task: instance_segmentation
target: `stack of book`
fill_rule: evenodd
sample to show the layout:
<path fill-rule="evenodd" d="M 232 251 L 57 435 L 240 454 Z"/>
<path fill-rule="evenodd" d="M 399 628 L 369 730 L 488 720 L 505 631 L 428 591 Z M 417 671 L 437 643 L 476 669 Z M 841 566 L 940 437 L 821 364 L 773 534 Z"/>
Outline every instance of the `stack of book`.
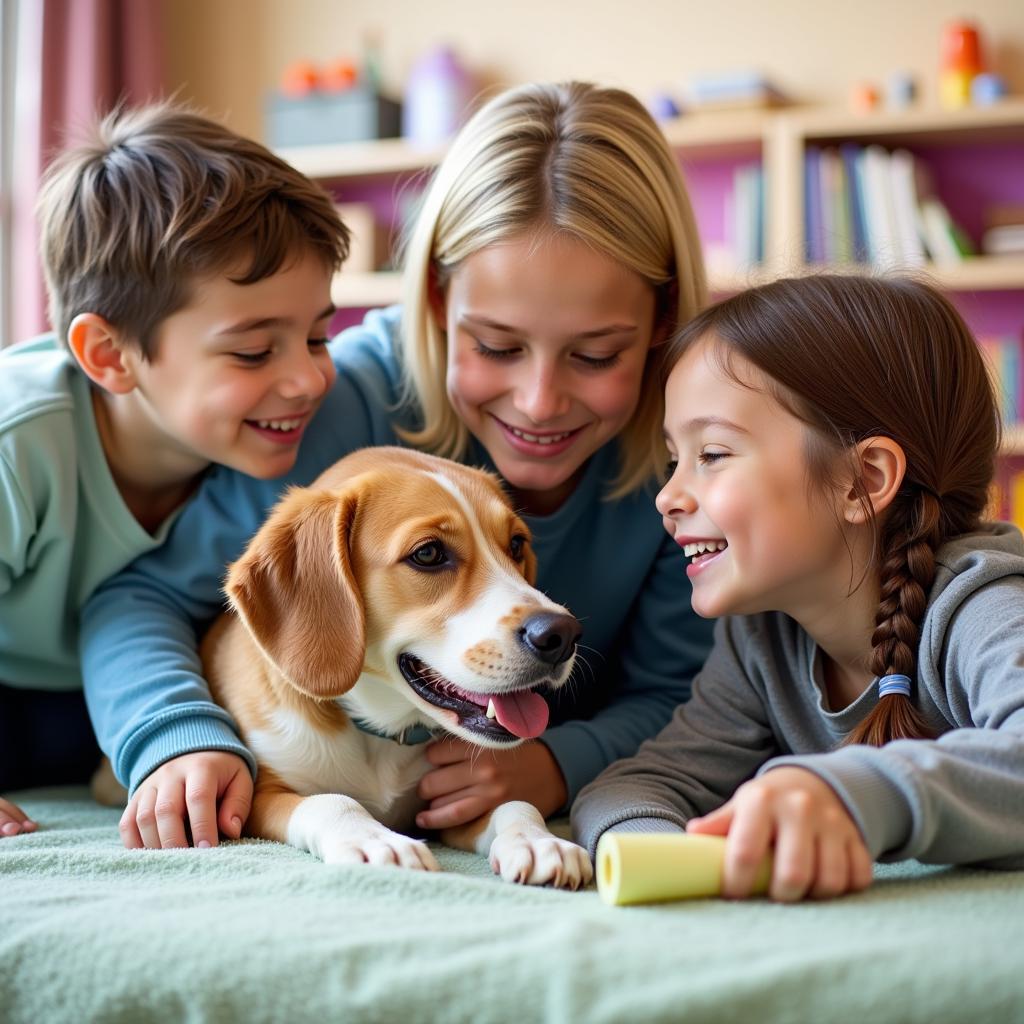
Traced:
<path fill-rule="evenodd" d="M 921 267 L 929 260 L 940 265 L 955 264 L 974 252 L 970 240 L 953 221 L 947 208 L 935 194 L 924 166 L 906 149 L 890 151 L 879 145 L 846 144 L 838 147 L 808 147 L 805 154 L 805 247 L 807 262 L 828 264 L 867 263 L 881 269 Z"/>

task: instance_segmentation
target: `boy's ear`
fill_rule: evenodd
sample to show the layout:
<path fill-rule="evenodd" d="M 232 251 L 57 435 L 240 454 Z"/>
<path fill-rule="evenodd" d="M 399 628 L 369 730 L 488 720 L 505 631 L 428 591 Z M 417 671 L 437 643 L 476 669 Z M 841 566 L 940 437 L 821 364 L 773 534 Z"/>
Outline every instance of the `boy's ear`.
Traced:
<path fill-rule="evenodd" d="M 865 494 L 876 516 L 880 515 L 891 503 L 902 486 L 906 471 L 906 456 L 901 446 L 888 436 L 869 437 L 857 444 L 853 453 L 854 480 L 844 496 L 844 519 L 852 524 L 858 525 L 867 522 L 867 515 L 862 499 Z M 859 482 L 861 488 L 854 486 Z"/>
<path fill-rule="evenodd" d="M 82 370 L 95 384 L 114 394 L 125 394 L 134 389 L 137 383 L 133 367 L 136 360 L 126 357 L 127 353 L 122 341 L 120 332 L 101 316 L 93 313 L 81 313 L 72 320 L 68 333 L 68 344 Z"/>

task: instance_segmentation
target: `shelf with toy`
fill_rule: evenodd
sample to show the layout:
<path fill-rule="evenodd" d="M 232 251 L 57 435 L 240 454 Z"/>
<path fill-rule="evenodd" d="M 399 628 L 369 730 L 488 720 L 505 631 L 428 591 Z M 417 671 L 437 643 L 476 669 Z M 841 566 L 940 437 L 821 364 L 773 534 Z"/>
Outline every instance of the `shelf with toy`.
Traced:
<path fill-rule="evenodd" d="M 974 142 L 1017 141 L 1024 139 L 1024 98 L 1006 98 L 989 106 L 946 109 L 936 107 L 914 106 L 899 110 L 879 110 L 861 113 L 840 109 L 810 107 L 784 111 L 771 115 L 777 124 L 790 135 L 808 141 L 850 140 L 866 144 L 873 142 L 888 143 L 895 137 L 912 137 L 916 143 L 962 144 L 965 136 Z"/>
<path fill-rule="evenodd" d="M 776 199 L 785 251 L 800 251 L 811 267 L 866 260 L 879 269 L 920 269 L 946 290 L 1016 290 L 1024 288 L 1021 260 L 974 256 L 991 213 L 1000 205 L 1020 201 L 1024 148 L 1024 101 L 1004 100 L 991 106 L 946 110 L 913 109 L 862 114 L 818 111 L 779 116 L 778 131 L 785 137 L 793 167 L 793 151 L 800 153 L 798 173 L 789 173 Z"/>
<path fill-rule="evenodd" d="M 333 278 L 331 293 L 332 300 L 339 310 L 363 309 L 394 304 L 401 301 L 401 275 L 398 271 L 354 272 L 344 269 Z M 715 296 L 735 293 L 765 282 L 770 279 L 766 272 L 757 268 L 729 273 L 714 274 L 709 276 L 709 291 Z"/>
<path fill-rule="evenodd" d="M 444 147 L 425 147 L 417 146 L 402 138 L 392 138 L 367 141 L 320 145 L 293 146 L 276 150 L 277 155 L 311 178 L 324 182 L 340 181 L 346 179 L 393 175 L 418 172 L 435 166 L 444 154 Z"/>

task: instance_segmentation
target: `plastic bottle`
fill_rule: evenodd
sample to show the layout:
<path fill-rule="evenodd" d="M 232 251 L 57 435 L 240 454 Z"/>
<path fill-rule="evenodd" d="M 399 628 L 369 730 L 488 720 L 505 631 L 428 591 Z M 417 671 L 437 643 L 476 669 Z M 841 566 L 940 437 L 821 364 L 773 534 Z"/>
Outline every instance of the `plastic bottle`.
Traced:
<path fill-rule="evenodd" d="M 461 126 L 468 117 L 476 91 L 476 83 L 469 71 L 463 66 L 451 48 L 440 47 L 426 53 L 416 61 L 410 73 L 405 91 L 403 113 L 403 134 L 413 143 L 426 146 L 437 145 L 447 141 Z"/>

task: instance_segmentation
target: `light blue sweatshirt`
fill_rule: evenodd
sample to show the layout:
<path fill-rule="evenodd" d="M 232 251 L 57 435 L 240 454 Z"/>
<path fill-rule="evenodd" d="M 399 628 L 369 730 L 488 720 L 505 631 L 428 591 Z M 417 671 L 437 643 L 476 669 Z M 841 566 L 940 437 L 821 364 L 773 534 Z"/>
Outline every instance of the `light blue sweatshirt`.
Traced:
<path fill-rule="evenodd" d="M 124 502 L 109 469 L 96 424 L 89 380 L 49 335 L 23 343 L 0 353 L 0 683 L 19 688 L 67 691 L 82 687 L 78 656 L 79 611 L 97 586 L 137 557 L 161 544 L 169 522 L 153 537 L 136 520 Z"/>
<path fill-rule="evenodd" d="M 364 324 L 343 333 L 330 347 L 340 376 L 307 430 L 294 470 L 285 478 L 261 482 L 221 468 L 214 469 L 176 522 L 166 544 L 99 589 L 85 610 L 82 627 L 82 659 L 87 699 L 101 745 L 110 756 L 117 774 L 132 790 L 162 762 L 187 752 L 238 743 L 237 735 L 210 699 L 197 656 L 196 624 L 205 624 L 223 608 L 222 583 L 226 565 L 237 558 L 286 485 L 307 484 L 343 455 L 364 446 L 400 443 L 393 424 L 413 425 L 417 411 L 399 407 L 399 370 L 395 343 L 401 312 L 394 308 L 369 314 Z M 614 441 L 593 455 L 575 492 L 553 515 L 527 518 L 539 564 L 538 587 L 568 607 L 583 621 L 582 660 L 574 685 L 561 690 L 552 707 L 551 727 L 542 735 L 565 776 L 570 802 L 579 789 L 615 759 L 631 754 L 667 722 L 675 705 L 688 696 L 690 682 L 710 649 L 712 627 L 690 609 L 690 585 L 673 542 L 665 533 L 653 504 L 654 485 L 615 502 L 604 499 L 617 470 L 617 445 Z M 466 462 L 494 470 L 485 450 L 475 445 Z"/>

